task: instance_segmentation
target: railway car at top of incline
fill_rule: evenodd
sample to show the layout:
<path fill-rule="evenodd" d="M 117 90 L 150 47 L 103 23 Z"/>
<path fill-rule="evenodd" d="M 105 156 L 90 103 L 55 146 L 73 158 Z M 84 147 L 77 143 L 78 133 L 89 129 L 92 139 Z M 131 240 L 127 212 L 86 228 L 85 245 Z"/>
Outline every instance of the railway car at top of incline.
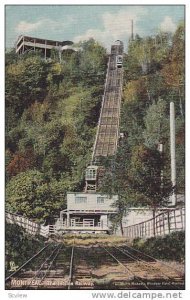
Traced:
<path fill-rule="evenodd" d="M 121 68 L 123 64 L 123 56 L 121 55 L 117 55 L 116 58 L 116 62 L 117 68 Z"/>

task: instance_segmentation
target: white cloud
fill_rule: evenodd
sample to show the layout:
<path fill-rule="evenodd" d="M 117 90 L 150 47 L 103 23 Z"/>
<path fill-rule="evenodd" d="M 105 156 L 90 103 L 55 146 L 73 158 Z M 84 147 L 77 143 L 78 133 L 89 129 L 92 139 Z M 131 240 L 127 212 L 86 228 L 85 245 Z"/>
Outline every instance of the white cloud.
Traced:
<path fill-rule="evenodd" d="M 19 22 L 15 29 L 16 32 L 19 33 L 29 33 L 38 30 L 42 30 L 45 28 L 48 30 L 54 31 L 55 30 L 59 31 L 64 29 L 72 24 L 74 21 L 73 17 L 68 17 L 64 22 L 61 20 L 55 20 L 47 18 L 39 20 L 33 23 L 28 22 L 23 20 Z"/>
<path fill-rule="evenodd" d="M 37 21 L 36 23 L 32 23 L 24 21 L 20 21 L 20 22 L 15 29 L 18 33 L 19 32 L 25 33 L 30 32 L 37 29 L 42 25 L 42 21 Z"/>
<path fill-rule="evenodd" d="M 167 16 L 166 16 L 163 21 L 160 25 L 160 29 L 163 31 L 171 32 L 175 32 L 177 26 L 176 25 L 173 21 L 171 17 Z"/>
<path fill-rule="evenodd" d="M 78 42 L 82 40 L 87 40 L 85 39 L 93 38 L 100 42 L 106 46 L 109 47 L 114 41 L 118 39 L 123 40 L 128 40 L 131 34 L 131 19 L 132 21 L 133 19 L 135 32 L 139 31 L 138 30 L 136 23 L 141 17 L 146 15 L 147 12 L 145 8 L 141 7 L 135 8 L 135 7 L 125 10 L 121 10 L 116 13 L 105 13 L 102 15 L 103 29 L 104 30 L 94 29 L 90 29 L 86 31 L 83 35 L 76 36 L 74 39 L 74 42 Z"/>

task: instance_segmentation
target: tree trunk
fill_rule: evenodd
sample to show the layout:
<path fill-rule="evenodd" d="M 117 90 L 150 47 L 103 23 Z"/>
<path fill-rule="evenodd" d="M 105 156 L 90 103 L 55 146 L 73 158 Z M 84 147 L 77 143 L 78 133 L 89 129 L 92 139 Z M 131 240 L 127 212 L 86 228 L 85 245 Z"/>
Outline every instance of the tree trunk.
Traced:
<path fill-rule="evenodd" d="M 122 236 L 124 235 L 123 226 L 122 221 L 122 217 L 120 220 L 120 228 Z"/>

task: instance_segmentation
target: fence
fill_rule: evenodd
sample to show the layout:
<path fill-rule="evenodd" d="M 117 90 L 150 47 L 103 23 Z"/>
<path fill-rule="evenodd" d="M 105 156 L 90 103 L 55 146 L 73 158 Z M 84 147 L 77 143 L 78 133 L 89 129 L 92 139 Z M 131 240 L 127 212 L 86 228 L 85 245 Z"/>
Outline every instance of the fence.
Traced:
<path fill-rule="evenodd" d="M 128 237 L 129 238 L 138 238 L 136 237 L 145 238 L 155 236 L 162 236 L 166 234 L 168 234 L 174 231 L 178 231 L 186 229 L 185 228 L 185 209 L 183 208 L 180 208 L 171 210 L 164 211 L 164 212 L 159 214 L 154 218 L 148 220 L 134 225 L 128 226 L 123 228 L 124 236 Z"/>
<path fill-rule="evenodd" d="M 27 233 L 31 234 L 32 235 L 38 235 L 38 234 L 47 238 L 50 232 L 49 225 L 47 226 L 42 225 L 30 220 L 25 217 L 21 216 L 8 212 L 6 212 L 5 216 L 7 224 L 16 224 L 21 227 L 25 229 Z"/>

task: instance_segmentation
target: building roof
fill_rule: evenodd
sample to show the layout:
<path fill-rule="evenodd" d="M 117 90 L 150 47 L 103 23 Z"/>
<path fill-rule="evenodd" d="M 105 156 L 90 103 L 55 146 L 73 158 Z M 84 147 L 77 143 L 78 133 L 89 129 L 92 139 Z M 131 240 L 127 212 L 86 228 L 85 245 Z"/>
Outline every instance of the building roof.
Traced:
<path fill-rule="evenodd" d="M 50 43 L 55 42 L 56 44 L 56 41 L 59 45 L 63 46 L 68 45 L 73 45 L 73 42 L 68 40 L 66 41 L 60 41 L 48 39 L 37 37 L 28 36 L 24 35 L 20 35 L 18 38 L 16 43 L 22 38 L 31 39 L 39 41 L 46 41 L 47 43 L 50 42 Z"/>

